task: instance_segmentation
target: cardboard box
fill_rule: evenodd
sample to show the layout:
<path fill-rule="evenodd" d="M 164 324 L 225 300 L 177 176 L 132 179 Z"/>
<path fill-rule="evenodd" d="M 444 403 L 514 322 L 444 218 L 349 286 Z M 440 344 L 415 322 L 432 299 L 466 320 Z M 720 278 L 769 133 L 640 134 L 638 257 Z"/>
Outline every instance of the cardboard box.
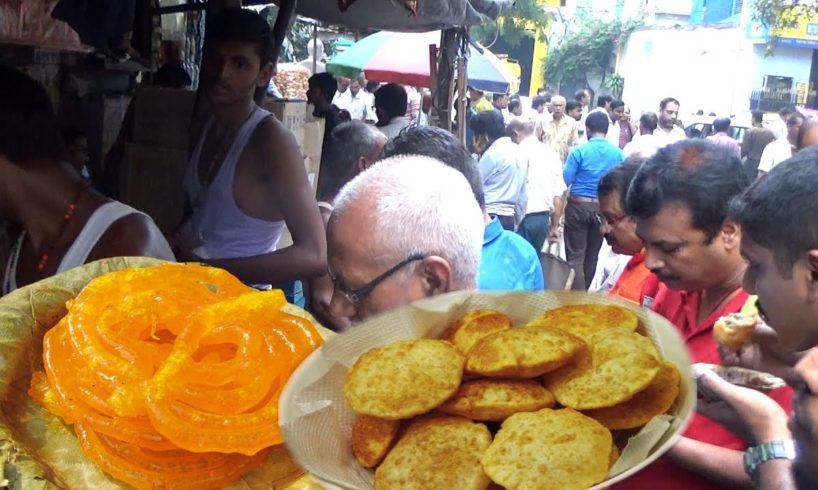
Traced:
<path fill-rule="evenodd" d="M 276 117 L 286 128 L 292 132 L 300 148 L 303 144 L 304 132 L 304 125 L 307 113 L 307 103 L 302 100 L 293 100 L 273 99 L 269 98 L 265 100 L 263 108 L 273 113 Z"/>
<path fill-rule="evenodd" d="M 126 144 L 124 166 L 120 193 L 123 202 L 151 216 L 161 231 L 167 235 L 179 225 L 183 217 L 185 197 L 182 183 L 187 161 L 187 151 L 137 144 Z"/>
<path fill-rule="evenodd" d="M 157 87 L 143 87 L 135 94 L 135 112 L 133 142 L 138 144 L 155 146 L 176 149 L 186 149 L 190 141 L 190 127 L 194 109 L 196 93 L 188 90 Z"/>

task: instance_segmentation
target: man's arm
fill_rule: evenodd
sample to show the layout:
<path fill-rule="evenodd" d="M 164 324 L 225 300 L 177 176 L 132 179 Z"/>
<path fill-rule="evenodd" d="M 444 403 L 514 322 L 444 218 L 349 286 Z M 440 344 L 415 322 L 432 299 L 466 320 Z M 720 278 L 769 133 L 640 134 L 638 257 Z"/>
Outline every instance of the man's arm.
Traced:
<path fill-rule="evenodd" d="M 744 135 L 741 146 L 740 158 L 744 158 L 748 155 L 750 146 L 751 145 L 753 130 L 747 130 Z"/>
<path fill-rule="evenodd" d="M 753 488 L 753 483 L 744 470 L 743 463 L 743 452 L 706 443 L 682 436 L 677 444 L 668 451 L 667 455 L 673 462 L 726 488 Z"/>
<path fill-rule="evenodd" d="M 319 211 L 303 165 L 301 153 L 292 134 L 276 120 L 269 118 L 262 123 L 251 141 L 252 145 L 257 145 L 259 158 L 263 160 L 272 190 L 268 205 L 280 210 L 294 242 L 290 247 L 265 254 L 242 258 L 207 260 L 212 265 L 226 269 L 249 284 L 285 283 L 297 279 L 306 279 L 322 275 L 326 272 L 326 238 Z"/>
<path fill-rule="evenodd" d="M 581 157 L 580 157 L 578 149 L 573 149 L 569 154 L 564 167 L 563 172 L 563 179 L 566 186 L 570 187 L 574 182 L 580 161 Z"/>
<path fill-rule="evenodd" d="M 147 256 L 167 260 L 174 260 L 170 247 L 158 228 L 153 224 L 151 219 L 142 214 L 135 213 L 123 217 L 114 222 L 102 235 L 88 255 L 86 262 L 112 257 L 124 257 Z"/>

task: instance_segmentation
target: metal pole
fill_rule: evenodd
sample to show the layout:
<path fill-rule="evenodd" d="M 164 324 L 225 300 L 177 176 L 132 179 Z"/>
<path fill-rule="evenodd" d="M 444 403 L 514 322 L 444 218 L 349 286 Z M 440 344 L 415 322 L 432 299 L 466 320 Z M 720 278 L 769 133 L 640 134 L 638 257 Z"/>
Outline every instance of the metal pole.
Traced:
<path fill-rule="evenodd" d="M 317 44 L 317 25 L 313 24 L 313 41 L 312 48 L 313 46 L 312 59 L 312 74 L 316 74 L 317 68 L 317 51 L 318 53 Z"/>
<path fill-rule="evenodd" d="M 467 144 L 466 140 L 466 110 L 465 95 L 466 87 L 467 59 L 463 56 L 458 57 L 457 70 L 457 118 L 457 138 L 465 145 Z"/>

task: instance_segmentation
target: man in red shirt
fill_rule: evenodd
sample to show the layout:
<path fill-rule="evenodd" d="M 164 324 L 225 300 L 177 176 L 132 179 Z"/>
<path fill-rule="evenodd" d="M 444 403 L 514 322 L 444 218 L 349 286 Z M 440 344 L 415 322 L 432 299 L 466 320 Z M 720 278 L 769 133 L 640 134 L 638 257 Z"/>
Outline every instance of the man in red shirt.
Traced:
<path fill-rule="evenodd" d="M 749 183 L 738 158 L 712 143 L 699 140 L 685 140 L 663 148 L 640 168 L 633 180 L 626 201 L 628 215 L 636 217 L 636 233 L 644 242 L 646 251 L 645 264 L 661 281 L 647 300 L 653 310 L 663 315 L 677 326 L 688 347 L 693 362 L 720 363 L 719 355 L 712 334 L 713 324 L 720 317 L 740 310 L 748 300 L 748 293 L 741 288 L 746 265 L 740 253 L 741 228 L 727 217 L 730 200 L 743 192 Z M 679 442 L 660 460 L 621 484 L 620 488 L 703 489 L 752 485 L 743 467 L 743 453 L 746 443 L 713 420 L 697 414 Z M 784 399 L 782 405 L 789 406 L 789 391 L 774 395 Z"/>

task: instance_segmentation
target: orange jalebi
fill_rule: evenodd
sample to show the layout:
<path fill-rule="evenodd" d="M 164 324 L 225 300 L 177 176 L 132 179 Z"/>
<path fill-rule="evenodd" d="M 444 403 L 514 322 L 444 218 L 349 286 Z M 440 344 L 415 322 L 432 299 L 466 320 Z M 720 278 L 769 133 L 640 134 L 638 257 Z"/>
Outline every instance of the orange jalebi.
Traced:
<path fill-rule="evenodd" d="M 93 280 L 69 305 L 68 314 L 45 335 L 43 358 L 45 373 L 34 372 L 29 393 L 40 405 L 74 426 L 84 453 L 106 472 L 137 488 L 217 488 L 232 482 L 263 463 L 267 448 L 283 442 L 278 427 L 278 399 L 285 382 L 297 365 L 322 342 L 310 321 L 281 311 L 286 302 L 281 291 L 258 292 L 247 287 L 225 271 L 209 267 L 186 265 L 164 265 L 114 272 Z"/>

